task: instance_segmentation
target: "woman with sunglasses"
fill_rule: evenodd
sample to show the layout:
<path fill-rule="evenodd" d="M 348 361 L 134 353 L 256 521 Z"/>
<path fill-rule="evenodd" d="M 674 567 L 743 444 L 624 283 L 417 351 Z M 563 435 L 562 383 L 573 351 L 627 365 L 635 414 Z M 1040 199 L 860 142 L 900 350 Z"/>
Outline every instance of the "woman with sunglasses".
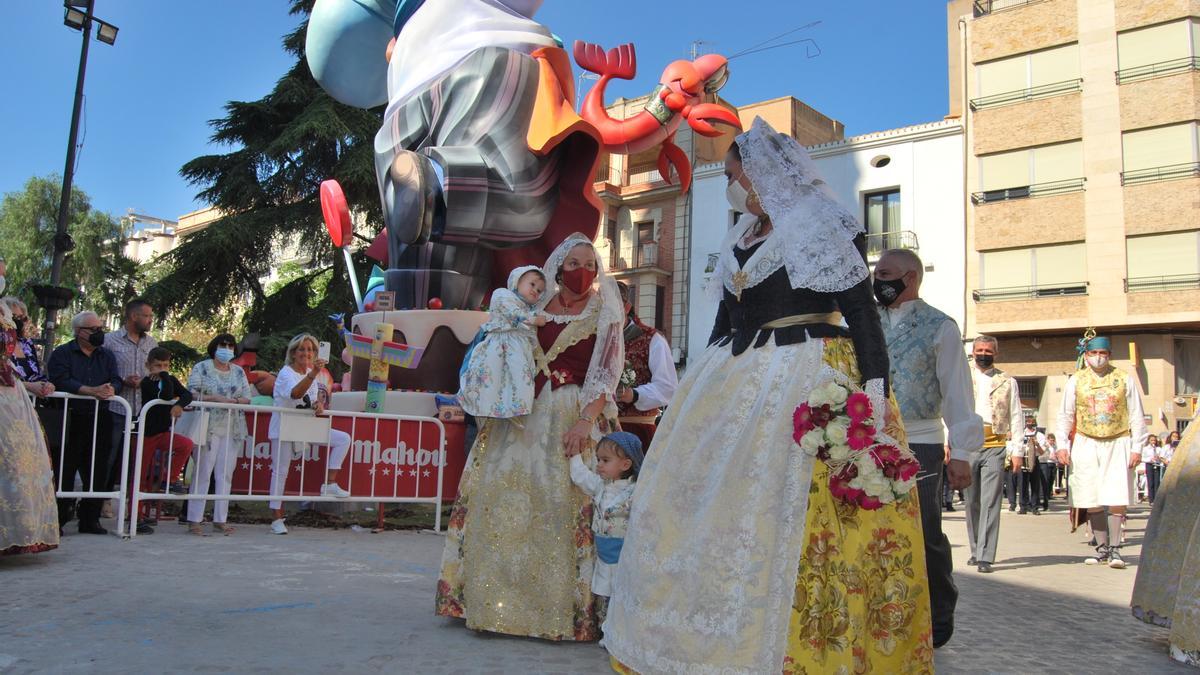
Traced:
<path fill-rule="evenodd" d="M 237 456 L 236 450 L 244 445 L 248 433 L 244 413 L 222 409 L 214 409 L 209 412 L 206 437 L 194 439 L 198 447 L 198 462 L 191 486 L 191 494 L 208 495 L 210 479 L 215 475 L 215 495 L 229 494 Z M 196 364 L 189 375 L 188 386 L 196 401 L 233 404 L 248 404 L 255 394 L 242 368 L 231 363 L 237 352 L 237 342 L 233 335 L 226 333 L 212 338 L 206 350 L 210 358 Z M 202 500 L 188 501 L 189 534 L 203 535 L 202 523 L 206 502 Z M 213 518 L 213 529 L 229 536 L 235 529 L 227 524 L 228 500 L 214 501 Z"/>

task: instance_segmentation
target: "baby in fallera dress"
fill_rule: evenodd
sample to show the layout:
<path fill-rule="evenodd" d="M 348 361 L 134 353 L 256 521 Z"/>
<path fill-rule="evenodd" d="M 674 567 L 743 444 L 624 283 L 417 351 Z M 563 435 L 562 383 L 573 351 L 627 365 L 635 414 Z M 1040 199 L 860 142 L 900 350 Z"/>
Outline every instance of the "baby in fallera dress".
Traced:
<path fill-rule="evenodd" d="M 644 458 L 642 443 L 638 437 L 630 432 L 618 431 L 606 435 L 596 447 L 596 471 L 588 468 L 579 453 L 570 457 L 570 473 L 572 481 L 594 500 L 592 525 L 597 559 L 594 564 L 591 590 L 594 596 L 598 622 L 603 623 L 608 600 L 612 593 L 612 582 L 623 544 L 638 473 Z"/>
<path fill-rule="evenodd" d="M 460 376 L 459 400 L 464 411 L 477 417 L 515 420 L 531 413 L 534 396 L 535 354 L 538 350 L 535 328 L 546 325 L 546 317 L 535 308 L 546 292 L 546 279 L 541 269 L 535 266 L 515 268 L 509 275 L 507 287 L 494 290 L 492 294 L 488 320 L 482 327 L 467 355 Z"/>

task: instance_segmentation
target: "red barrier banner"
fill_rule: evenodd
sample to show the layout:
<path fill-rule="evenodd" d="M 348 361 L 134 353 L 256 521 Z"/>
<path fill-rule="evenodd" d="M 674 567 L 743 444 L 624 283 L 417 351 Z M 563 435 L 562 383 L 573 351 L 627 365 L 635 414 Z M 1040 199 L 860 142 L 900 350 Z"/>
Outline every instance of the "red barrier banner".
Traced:
<path fill-rule="evenodd" d="M 440 433 L 436 423 L 406 420 L 340 417 L 333 415 L 331 427 L 351 435 L 352 442 L 337 483 L 356 497 L 404 497 L 428 499 L 437 496 Z M 269 495 L 272 469 L 271 445 L 268 437 L 269 415 L 263 413 L 255 426 L 253 413 L 246 413 L 247 426 L 255 432 L 252 444 L 249 437 L 237 451 L 237 460 L 232 481 L 232 493 Z M 328 445 L 294 443 L 284 495 L 318 495 L 325 476 Z M 443 422 L 446 436 L 445 459 L 442 488 L 443 503 L 452 503 L 457 495 L 458 484 L 465 466 L 464 423 Z"/>

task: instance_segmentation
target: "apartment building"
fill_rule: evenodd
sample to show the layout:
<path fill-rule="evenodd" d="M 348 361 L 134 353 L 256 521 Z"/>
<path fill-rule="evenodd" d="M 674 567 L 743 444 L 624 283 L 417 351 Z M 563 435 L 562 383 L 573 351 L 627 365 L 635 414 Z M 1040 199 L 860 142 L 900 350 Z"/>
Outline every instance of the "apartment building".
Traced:
<path fill-rule="evenodd" d="M 964 120 L 968 201 L 966 217 L 966 334 L 990 334 L 1000 339 L 999 362 L 1018 379 L 1023 403 L 1045 424 L 1052 422 L 1067 375 L 1074 369 L 1076 341 L 1088 326 L 1113 337 L 1115 363 L 1139 376 L 1146 410 L 1155 430 L 1175 429 L 1191 416 L 1200 379 L 1200 2 L 1185 0 L 952 0 L 948 5 L 950 115 Z"/>

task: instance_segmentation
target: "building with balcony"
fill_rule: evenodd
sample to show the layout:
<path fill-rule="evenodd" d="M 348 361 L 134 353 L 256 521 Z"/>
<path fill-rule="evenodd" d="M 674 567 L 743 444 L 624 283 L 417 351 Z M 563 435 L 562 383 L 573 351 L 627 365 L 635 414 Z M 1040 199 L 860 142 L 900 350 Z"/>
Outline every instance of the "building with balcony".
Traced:
<path fill-rule="evenodd" d="M 990 334 L 1000 339 L 999 362 L 1019 380 L 1023 402 L 1046 425 L 1059 407 L 1063 383 L 1074 368 L 1074 343 L 1089 325 L 1113 337 L 1115 363 L 1139 375 L 1146 410 L 1160 432 L 1186 420 L 1200 380 L 1200 4 L 1186 0 L 952 0 L 948 4 L 950 115 L 964 120 L 968 202 L 966 210 L 967 335 Z"/>
<path fill-rule="evenodd" d="M 735 135 L 731 131 L 712 139 L 693 133 L 686 122 L 681 125 L 674 141 L 690 159 L 695 171 L 691 193 L 681 195 L 676 175 L 669 184 L 662 178 L 657 167 L 659 147 L 629 156 L 609 155 L 600 166 L 595 187 L 606 208 L 597 246 L 614 277 L 636 290 L 636 309 L 642 320 L 656 327 L 669 339 L 677 365 L 684 365 L 691 344 L 704 342 L 711 328 L 713 312 L 696 321 L 693 303 L 697 265 L 702 271 L 707 243 L 698 248 L 692 240 L 696 226 L 707 232 L 716 222 L 722 233 L 729 223 L 730 213 L 724 198 L 723 159 Z M 737 113 L 746 127 L 760 114 L 777 128 L 813 144 L 842 138 L 843 125 L 793 98 L 785 97 L 738 108 L 724 101 L 713 99 Z M 649 97 L 619 99 L 607 109 L 613 119 L 627 119 L 644 110 Z"/>

